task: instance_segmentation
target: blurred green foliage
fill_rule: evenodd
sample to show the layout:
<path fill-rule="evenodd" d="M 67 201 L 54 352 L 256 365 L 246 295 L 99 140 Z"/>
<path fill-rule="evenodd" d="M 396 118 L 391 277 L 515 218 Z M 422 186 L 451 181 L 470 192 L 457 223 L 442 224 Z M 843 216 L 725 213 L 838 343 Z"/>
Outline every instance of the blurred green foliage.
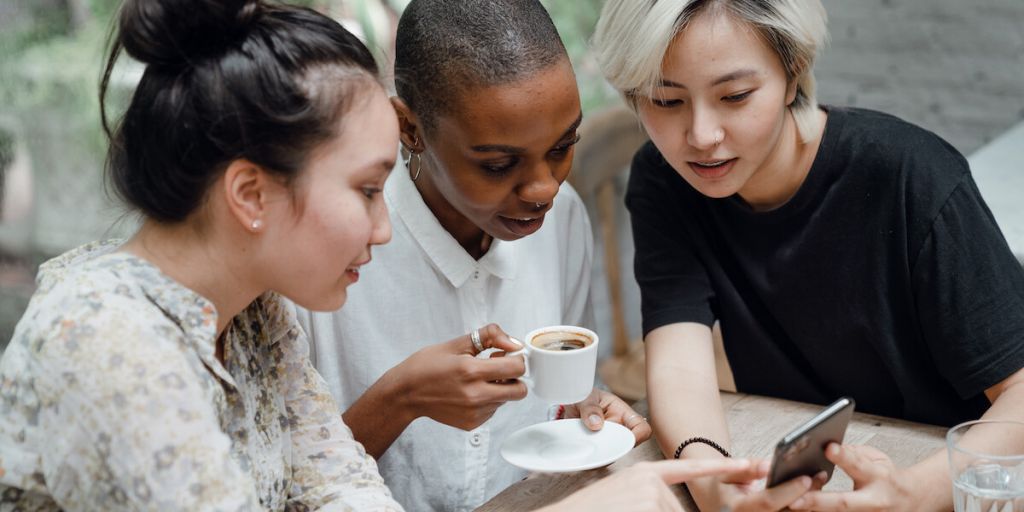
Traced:
<path fill-rule="evenodd" d="M 604 0 L 541 0 L 542 4 L 547 8 L 557 28 L 576 71 L 584 111 L 589 112 L 619 101 L 618 95 L 604 80 L 597 65 L 590 52 L 590 43 Z"/>
<path fill-rule="evenodd" d="M 22 109 L 56 104 L 67 105 L 73 110 L 96 110 L 96 85 L 103 56 L 102 51 L 107 31 L 121 0 L 0 0 L 9 3 L 8 11 L 16 14 L 16 19 L 0 25 L 0 105 Z M 598 107 L 614 100 L 615 94 L 606 86 L 589 54 L 589 42 L 604 0 L 542 0 L 555 22 L 576 68 L 586 109 Z M 368 39 L 375 41 L 382 37 L 369 20 L 368 9 L 376 0 L 290 0 L 290 3 L 333 11 L 343 5 L 356 17 Z M 383 0 L 399 13 L 408 0 Z M 79 20 L 74 20 L 77 9 Z"/>
<path fill-rule="evenodd" d="M 70 126 L 79 127 L 86 132 L 81 134 L 84 145 L 97 158 L 101 158 L 105 144 L 99 121 L 98 84 L 104 57 L 104 44 L 113 19 L 122 0 L 0 0 L 7 3 L 0 14 L 14 13 L 14 20 L 0 21 L 0 113 L 14 114 L 30 124 L 34 110 L 59 110 Z M 604 0 L 541 0 L 551 14 L 574 64 L 585 111 L 594 110 L 617 100 L 617 94 L 607 86 L 589 52 L 589 43 Z M 387 36 L 372 24 L 370 10 L 383 2 L 399 13 L 408 0 L 291 0 L 288 2 L 336 13 L 342 9 L 357 19 L 372 47 L 386 47 L 379 39 Z"/>

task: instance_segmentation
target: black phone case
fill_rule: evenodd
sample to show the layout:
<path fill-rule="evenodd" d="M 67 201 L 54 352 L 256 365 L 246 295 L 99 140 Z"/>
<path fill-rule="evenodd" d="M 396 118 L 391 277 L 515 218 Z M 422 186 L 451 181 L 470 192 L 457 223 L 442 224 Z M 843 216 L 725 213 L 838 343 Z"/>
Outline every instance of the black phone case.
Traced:
<path fill-rule="evenodd" d="M 830 442 L 842 443 L 847 426 L 853 414 L 855 402 L 852 398 L 844 397 L 831 404 L 816 416 L 787 435 L 777 444 L 768 478 L 767 487 L 772 487 L 803 475 L 814 476 L 823 471 L 831 478 L 834 466 L 825 456 L 825 448 Z"/>

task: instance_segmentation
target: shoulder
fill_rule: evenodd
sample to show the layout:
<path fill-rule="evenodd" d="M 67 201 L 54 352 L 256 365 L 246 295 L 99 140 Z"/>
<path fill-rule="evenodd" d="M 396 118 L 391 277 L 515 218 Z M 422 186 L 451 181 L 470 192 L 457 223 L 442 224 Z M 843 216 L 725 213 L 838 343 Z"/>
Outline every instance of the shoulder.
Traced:
<path fill-rule="evenodd" d="M 947 142 L 933 132 L 891 115 L 866 109 L 830 107 L 823 150 L 829 153 L 829 167 L 843 170 L 843 180 L 871 193 L 876 198 L 889 198 L 897 204 L 903 205 L 902 210 L 911 222 L 928 225 L 954 192 L 970 179 L 970 170 L 966 159 Z"/>
<path fill-rule="evenodd" d="M 168 365 L 181 360 L 184 335 L 180 327 L 164 314 L 163 310 L 150 300 L 146 291 L 124 266 L 117 264 L 116 258 L 100 257 L 65 269 L 48 290 L 39 292 L 33 299 L 16 331 L 16 342 L 22 345 L 40 371 L 48 373 L 77 373 L 106 381 L 117 380 L 110 378 L 116 371 Z"/>
<path fill-rule="evenodd" d="M 902 171 L 901 177 L 908 179 L 925 178 L 929 181 L 938 180 L 958 183 L 969 170 L 966 160 L 953 146 L 933 132 L 892 115 L 867 109 L 844 107 L 829 107 L 829 115 L 837 122 L 831 123 L 839 129 L 834 139 L 838 144 L 831 150 L 839 154 L 845 154 L 848 161 L 867 161 L 875 165 L 869 167 L 878 170 L 889 170 L 898 169 Z"/>

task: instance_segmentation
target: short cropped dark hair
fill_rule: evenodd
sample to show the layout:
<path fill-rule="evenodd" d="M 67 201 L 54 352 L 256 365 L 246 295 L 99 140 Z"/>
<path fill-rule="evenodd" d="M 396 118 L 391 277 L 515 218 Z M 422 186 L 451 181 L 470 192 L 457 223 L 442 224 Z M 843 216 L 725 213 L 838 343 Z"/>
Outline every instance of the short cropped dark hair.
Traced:
<path fill-rule="evenodd" d="M 405 9 L 397 30 L 395 76 L 397 94 L 416 114 L 425 128 L 432 129 L 437 116 L 449 112 L 458 94 L 471 87 L 501 85 L 514 82 L 567 58 L 566 50 L 548 13 L 538 0 L 413 0 Z"/>

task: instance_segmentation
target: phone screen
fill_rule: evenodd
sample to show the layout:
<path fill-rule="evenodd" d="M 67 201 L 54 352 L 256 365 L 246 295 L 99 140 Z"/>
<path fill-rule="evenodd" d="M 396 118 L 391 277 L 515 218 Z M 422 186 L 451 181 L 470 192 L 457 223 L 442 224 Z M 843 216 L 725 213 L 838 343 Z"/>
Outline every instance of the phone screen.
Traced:
<path fill-rule="evenodd" d="M 767 487 L 772 487 L 803 475 L 812 476 L 825 472 L 830 480 L 835 465 L 825 457 L 825 449 L 830 442 L 842 443 L 846 429 L 854 410 L 854 400 L 848 397 L 844 397 L 831 404 L 814 417 L 785 436 L 776 446 L 768 480 Z"/>

